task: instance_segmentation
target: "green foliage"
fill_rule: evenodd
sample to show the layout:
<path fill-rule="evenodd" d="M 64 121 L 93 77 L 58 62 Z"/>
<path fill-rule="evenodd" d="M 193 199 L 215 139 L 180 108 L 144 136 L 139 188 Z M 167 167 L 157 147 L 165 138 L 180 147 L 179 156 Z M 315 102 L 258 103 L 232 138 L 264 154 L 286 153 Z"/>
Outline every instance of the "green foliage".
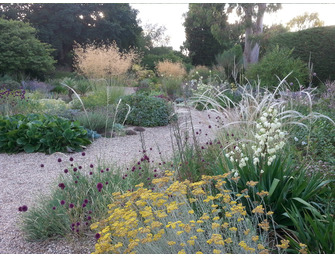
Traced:
<path fill-rule="evenodd" d="M 189 9 L 186 15 L 184 25 L 185 26 L 186 40 L 184 47 L 188 49 L 192 65 L 204 65 L 209 66 L 215 62 L 215 55 L 224 50 L 230 48 L 233 40 L 230 40 L 228 33 L 224 33 L 228 30 L 227 15 L 224 10 L 225 4 L 220 3 L 218 4 L 200 3 L 190 4 Z M 213 35 L 217 35 L 221 35 L 216 37 Z"/>
<path fill-rule="evenodd" d="M 97 44 L 109 41 L 111 44 L 114 40 L 122 50 L 137 45 L 137 40 L 142 30 L 138 25 L 136 19 L 137 11 L 131 8 L 128 3 L 123 4 L 105 3 L 68 3 L 64 4 L 56 3 L 35 3 L 33 4 L 19 3 L 13 4 L 1 4 L 0 15 L 7 19 L 22 20 L 29 23 L 38 30 L 37 36 L 43 42 L 50 44 L 55 50 L 54 55 L 60 65 L 72 66 L 72 58 L 73 42 L 75 41 L 80 44 L 98 39 Z M 97 15 L 103 12 L 103 16 Z"/>
<path fill-rule="evenodd" d="M 108 209 L 107 205 L 109 204 L 114 192 L 123 191 L 135 188 L 136 183 L 143 182 L 146 186 L 150 181 L 147 180 L 148 177 L 153 177 L 153 173 L 148 171 L 147 162 L 141 162 L 141 175 L 139 175 L 139 170 L 127 173 L 124 177 L 124 171 L 112 165 L 91 166 L 92 168 L 85 166 L 85 162 L 79 162 L 83 159 L 75 159 L 75 166 L 70 167 L 70 162 L 67 169 L 69 173 L 61 175 L 49 195 L 44 195 L 39 198 L 35 207 L 30 208 L 22 217 L 22 229 L 26 237 L 29 241 L 44 240 L 55 238 L 63 237 L 67 235 L 82 236 L 89 234 L 93 235 L 90 231 L 90 224 L 106 216 Z M 98 183 L 104 184 L 100 192 L 97 188 Z M 64 183 L 64 190 L 56 185 Z M 69 208 L 70 203 L 74 205 L 74 208 Z M 84 202 L 85 198 L 87 201 L 86 205 Z M 79 169 L 80 164 L 83 168 Z M 62 206 L 62 200 L 65 200 Z M 91 176 L 88 172 L 92 172 Z M 66 161 L 66 159 L 61 160 Z"/>
<path fill-rule="evenodd" d="M 40 111 L 40 105 L 38 101 L 29 98 L 29 95 L 27 98 L 26 92 L 24 89 L 12 90 L 1 90 L 0 88 L 0 115 L 4 115 L 8 116 L 18 114 L 22 114 L 35 113 L 39 111 Z"/>
<path fill-rule="evenodd" d="M 86 96 L 82 96 L 81 99 L 86 109 L 95 110 L 93 109 L 104 107 L 110 104 L 116 104 L 119 99 L 125 94 L 125 91 L 123 87 L 122 87 L 121 87 L 99 86 L 89 94 Z M 80 109 L 83 107 L 82 106 L 80 102 L 77 98 L 73 98 L 75 99 L 70 103 L 72 104 L 72 108 L 76 109 Z"/>
<path fill-rule="evenodd" d="M 54 64 L 55 62 L 50 55 L 52 51 L 49 45 L 41 42 L 35 38 L 35 34 L 36 30 L 28 24 L 18 21 L 0 19 L 0 28 L 1 32 L 0 37 L 0 74 L 14 74 L 22 72 L 34 77 L 40 76 L 40 77 L 54 69 Z"/>
<path fill-rule="evenodd" d="M 287 23 L 287 27 L 292 31 L 293 30 L 304 30 L 310 28 L 316 27 L 320 27 L 324 26 L 324 21 L 320 20 L 319 18 L 319 14 L 316 12 L 308 14 L 306 11 L 303 15 L 296 16 Z"/>
<path fill-rule="evenodd" d="M 123 97 L 117 116 L 120 124 L 125 118 L 128 111 L 127 103 L 130 107 L 131 111 L 127 118 L 125 123 L 129 125 L 149 127 L 162 126 L 168 125 L 171 119 L 173 108 L 172 110 L 172 106 L 167 103 L 166 100 L 156 97 L 142 95 L 138 94 L 134 95 L 130 95 Z"/>
<path fill-rule="evenodd" d="M 25 116 L 20 114 L 9 117 L 0 117 L 0 152 L 13 153 L 24 151 L 28 153 L 37 152 L 44 152 L 50 154 L 57 152 L 64 152 L 81 151 L 83 146 L 85 146 L 91 143 L 87 138 L 87 131 L 76 122 L 71 122 L 58 117 L 41 114 L 29 114 Z"/>
<path fill-rule="evenodd" d="M 266 51 L 271 48 L 275 45 L 280 45 L 280 47 L 286 47 L 290 49 L 294 48 L 294 51 L 292 53 L 292 57 L 296 58 L 300 58 L 303 62 L 308 63 L 311 55 L 311 61 L 313 64 L 313 69 L 317 76 L 321 81 L 325 81 L 328 79 L 335 80 L 335 67 L 333 64 L 335 61 L 335 44 L 333 43 L 333 39 L 335 36 L 335 26 L 330 26 L 326 27 L 322 27 L 312 28 L 296 32 L 282 33 L 270 39 L 269 43 L 266 47 Z M 312 82 L 318 82 L 315 77 Z"/>
<path fill-rule="evenodd" d="M 298 241 L 296 241 L 291 238 L 289 238 L 293 253 L 299 253 L 301 247 L 299 244 L 301 243 L 306 245 L 306 253 L 317 254 L 333 254 L 335 251 L 335 222 L 334 217 L 331 213 L 327 213 L 323 215 L 316 211 L 315 210 L 310 213 L 304 210 L 302 214 L 296 207 L 287 211 L 287 213 L 294 225 L 294 230 L 293 232 Z"/>
<path fill-rule="evenodd" d="M 172 62 L 184 62 L 186 57 L 182 56 L 179 52 L 173 50 L 172 47 L 155 47 L 146 53 L 143 57 L 141 61 L 141 65 L 150 70 L 155 70 L 157 63 L 161 61 L 168 60 Z"/>
<path fill-rule="evenodd" d="M 15 90 L 20 89 L 21 85 L 21 84 L 14 80 L 9 76 L 7 75 L 3 75 L 5 76 L 0 77 L 0 89 Z"/>
<path fill-rule="evenodd" d="M 245 75 L 247 79 L 256 81 L 260 78 L 260 84 L 264 87 L 266 87 L 270 89 L 274 89 L 278 85 L 280 80 L 285 78 L 291 71 L 292 73 L 286 80 L 288 85 L 291 90 L 295 91 L 299 90 L 300 86 L 299 84 L 303 85 L 307 82 L 308 78 L 308 72 L 307 65 L 299 59 L 295 59 L 292 55 L 292 50 L 281 48 L 277 45 L 272 51 L 266 53 L 264 57 L 256 64 L 251 65 L 246 72 Z M 278 75 L 279 79 L 276 77 Z"/>
<path fill-rule="evenodd" d="M 163 90 L 170 99 L 175 100 L 176 98 L 181 96 L 182 92 L 182 81 L 180 78 L 166 77 L 168 78 L 163 78 L 161 82 L 162 82 L 162 88 Z"/>

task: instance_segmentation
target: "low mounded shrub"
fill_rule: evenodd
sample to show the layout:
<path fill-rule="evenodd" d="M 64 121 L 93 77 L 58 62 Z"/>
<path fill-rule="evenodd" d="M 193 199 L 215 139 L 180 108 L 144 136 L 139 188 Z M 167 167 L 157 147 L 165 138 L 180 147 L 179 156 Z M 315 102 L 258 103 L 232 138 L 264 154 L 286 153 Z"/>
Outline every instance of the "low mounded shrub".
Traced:
<path fill-rule="evenodd" d="M 125 124 L 137 126 L 152 127 L 159 126 L 163 126 L 167 125 L 170 121 L 173 113 L 173 109 L 171 105 L 170 106 L 166 100 L 157 97 L 147 96 L 139 94 L 135 95 L 130 95 L 123 97 L 120 107 L 118 111 L 118 122 L 122 123 L 125 118 L 128 111 L 127 105 L 130 105 L 131 111 L 126 120 Z"/>
<path fill-rule="evenodd" d="M 0 152 L 5 153 L 15 153 L 23 151 L 28 153 L 37 152 L 44 152 L 48 154 L 51 154 L 55 152 L 66 152 L 81 151 L 83 146 L 90 144 L 91 142 L 87 137 L 87 131 L 76 122 L 68 121 L 58 117 L 42 114 L 29 114 L 25 116 L 20 114 L 9 117 L 0 117 Z"/>
<path fill-rule="evenodd" d="M 295 59 L 292 55 L 292 50 L 287 49 L 283 48 L 281 50 L 278 46 L 271 51 L 266 53 L 264 57 L 256 64 L 251 65 L 246 72 L 245 75 L 248 80 L 253 80 L 257 81 L 259 77 L 261 86 L 267 87 L 271 90 L 277 87 L 279 83 L 278 76 L 280 80 L 285 78 L 291 71 L 293 73 L 288 77 L 286 79 L 287 84 L 291 90 L 296 91 L 300 89 L 300 85 L 298 84 L 304 85 L 307 81 L 309 72 L 306 64 L 299 59 Z"/>

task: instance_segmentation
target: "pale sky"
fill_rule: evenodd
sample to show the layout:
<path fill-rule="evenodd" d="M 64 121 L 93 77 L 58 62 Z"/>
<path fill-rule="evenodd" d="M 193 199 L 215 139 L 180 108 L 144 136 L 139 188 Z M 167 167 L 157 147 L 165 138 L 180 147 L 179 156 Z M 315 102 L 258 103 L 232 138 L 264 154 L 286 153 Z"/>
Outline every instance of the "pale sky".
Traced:
<path fill-rule="evenodd" d="M 188 4 L 186 3 L 175 4 L 171 3 L 165 4 L 144 4 L 136 3 L 134 4 L 130 4 L 133 8 L 139 10 L 138 19 L 141 19 L 143 25 L 147 23 L 153 24 L 157 24 L 160 26 L 165 26 L 167 30 L 166 33 L 170 38 L 170 44 L 175 50 L 179 50 L 179 48 L 185 40 L 185 34 L 183 24 L 184 20 L 182 16 L 188 11 Z M 325 22 L 325 26 L 331 25 L 335 25 L 335 3 L 322 4 L 302 3 L 296 4 L 284 3 L 281 10 L 271 14 L 265 14 L 264 19 L 264 24 L 268 25 L 281 23 L 284 25 L 293 18 L 306 12 L 310 13 L 315 12 L 319 12 L 319 18 Z"/>

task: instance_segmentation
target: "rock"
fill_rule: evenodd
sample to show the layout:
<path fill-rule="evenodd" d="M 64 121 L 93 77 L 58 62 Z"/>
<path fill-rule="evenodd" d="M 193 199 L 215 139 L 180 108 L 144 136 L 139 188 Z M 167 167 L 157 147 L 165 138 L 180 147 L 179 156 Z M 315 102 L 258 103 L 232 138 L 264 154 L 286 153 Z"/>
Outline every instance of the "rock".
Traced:
<path fill-rule="evenodd" d="M 144 132 L 146 130 L 142 127 L 136 127 L 132 130 L 140 132 Z"/>
<path fill-rule="evenodd" d="M 135 131 L 131 130 L 126 130 L 125 133 L 127 135 L 137 135 L 137 133 Z"/>

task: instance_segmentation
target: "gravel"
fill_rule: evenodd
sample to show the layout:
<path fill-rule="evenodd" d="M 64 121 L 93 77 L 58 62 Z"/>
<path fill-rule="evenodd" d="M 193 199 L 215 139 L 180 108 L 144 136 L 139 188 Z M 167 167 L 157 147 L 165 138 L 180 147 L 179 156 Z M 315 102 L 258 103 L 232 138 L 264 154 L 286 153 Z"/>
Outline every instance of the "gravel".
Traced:
<path fill-rule="evenodd" d="M 24 235 L 20 228 L 20 213 L 18 207 L 26 204 L 28 208 L 33 207 L 37 197 L 50 193 L 50 188 L 54 186 L 59 175 L 69 163 L 69 158 L 73 157 L 75 161 L 81 161 L 84 168 L 92 163 L 96 165 L 99 161 L 111 163 L 115 163 L 119 166 L 129 166 L 132 161 L 137 160 L 141 157 L 142 146 L 140 133 L 137 131 L 137 135 L 133 135 L 110 138 L 101 138 L 92 143 L 85 151 L 86 155 L 82 157 L 81 153 L 70 153 L 72 154 L 55 153 L 51 155 L 47 155 L 43 153 L 36 153 L 0 154 L 0 253 L 21 254 L 39 253 L 48 254 L 68 254 L 89 253 L 94 250 L 94 240 L 89 238 L 77 239 L 67 237 L 63 239 L 55 240 L 49 240 L 41 242 L 28 242 L 24 239 Z M 167 159 L 172 155 L 173 151 L 171 140 L 171 126 L 146 128 L 143 135 L 145 145 L 147 149 L 152 148 L 152 150 L 148 150 L 148 156 L 155 161 L 159 161 L 161 157 Z M 190 130 L 189 112 L 191 113 L 193 125 L 196 131 L 202 130 L 199 140 L 203 143 L 214 137 L 215 124 L 210 122 L 215 119 L 215 114 L 205 111 L 201 112 L 194 110 L 190 110 L 190 112 L 183 108 L 179 108 L 181 128 L 184 130 Z M 59 158 L 64 160 L 60 163 L 56 160 Z M 41 164 L 45 164 L 42 169 Z M 208 116 L 214 117 L 209 119 Z M 210 124 L 212 128 L 208 128 Z"/>

